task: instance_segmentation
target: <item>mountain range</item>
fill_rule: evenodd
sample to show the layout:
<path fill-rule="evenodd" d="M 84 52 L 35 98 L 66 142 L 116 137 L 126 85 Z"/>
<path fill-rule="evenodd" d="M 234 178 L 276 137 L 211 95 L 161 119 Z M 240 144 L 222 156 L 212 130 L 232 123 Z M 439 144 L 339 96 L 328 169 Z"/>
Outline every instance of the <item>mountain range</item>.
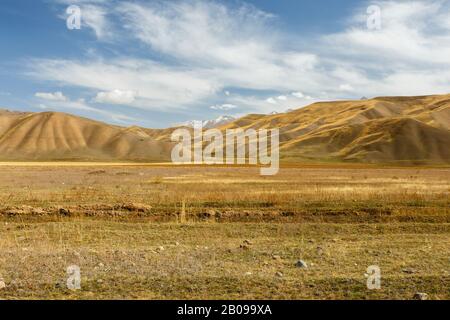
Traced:
<path fill-rule="evenodd" d="M 206 128 L 214 127 L 222 130 L 238 128 L 268 129 L 280 128 L 280 155 L 283 161 L 306 162 L 355 162 L 411 164 L 450 164 L 450 95 L 434 95 L 413 97 L 381 97 L 364 100 L 321 102 L 285 113 L 265 115 L 254 113 L 238 119 L 228 118 L 206 124 Z M 175 128 L 161 129 L 150 129 L 138 127 L 121 127 L 63 113 L 53 112 L 29 113 L 0 110 L 0 161 L 55 161 L 60 160 L 83 161 L 144 161 L 153 162 L 170 161 L 170 154 L 173 144 L 169 138 Z"/>
<path fill-rule="evenodd" d="M 179 124 L 178 126 L 192 127 L 192 128 L 196 126 L 197 124 L 201 123 L 204 129 L 208 129 L 217 128 L 221 126 L 229 123 L 235 120 L 236 120 L 236 118 L 231 116 L 223 115 L 225 116 L 219 116 L 218 118 L 209 120 L 204 120 L 200 121 L 194 120 L 189 121 Z"/>

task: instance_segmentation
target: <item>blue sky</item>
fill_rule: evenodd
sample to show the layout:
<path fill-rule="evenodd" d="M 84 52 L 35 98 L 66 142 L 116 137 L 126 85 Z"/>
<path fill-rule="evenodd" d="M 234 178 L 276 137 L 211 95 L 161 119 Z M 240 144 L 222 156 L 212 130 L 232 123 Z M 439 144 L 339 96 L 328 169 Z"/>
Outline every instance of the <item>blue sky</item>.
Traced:
<path fill-rule="evenodd" d="M 190 0 L 178 1 L 53 0 L 2 0 L 0 6 L 0 107 L 16 110 L 37 111 L 62 111 L 121 125 L 138 125 L 159 128 L 190 120 L 207 120 L 223 115 L 241 116 L 250 113 L 281 112 L 322 100 L 357 99 L 363 96 L 436 94 L 450 92 L 450 8 L 448 0 L 348 1 L 303 0 L 215 1 Z M 81 11 L 81 30 L 68 30 L 66 9 L 71 5 L 77 5 Z"/>

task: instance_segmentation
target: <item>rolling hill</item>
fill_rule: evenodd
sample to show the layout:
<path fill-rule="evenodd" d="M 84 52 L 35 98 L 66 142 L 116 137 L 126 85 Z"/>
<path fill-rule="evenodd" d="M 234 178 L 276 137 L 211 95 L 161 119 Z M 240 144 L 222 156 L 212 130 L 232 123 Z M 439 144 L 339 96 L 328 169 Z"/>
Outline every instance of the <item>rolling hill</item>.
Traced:
<path fill-rule="evenodd" d="M 220 128 L 224 130 L 237 127 L 258 129 L 263 128 L 280 128 L 280 150 L 283 159 L 294 161 L 349 161 L 382 163 L 450 163 L 450 95 L 407 97 L 382 97 L 366 100 L 315 103 L 309 106 L 286 113 L 266 116 L 262 115 L 249 115 Z"/>
<path fill-rule="evenodd" d="M 285 113 L 266 115 L 252 114 L 218 127 L 222 130 L 238 128 L 266 129 L 280 128 L 280 154 L 284 161 L 315 161 L 417 164 L 427 164 L 450 163 L 450 95 L 437 95 L 415 97 L 380 97 L 368 100 L 322 102 Z M 4 111 L 0 111 L 0 160 L 42 161 L 47 160 L 120 161 L 170 161 L 170 152 L 173 145 L 169 138 L 175 128 L 161 129 L 151 129 L 136 127 L 125 128 L 62 113 L 51 112 L 35 113 L 25 113 Z"/>
<path fill-rule="evenodd" d="M 123 128 L 63 113 L 52 112 L 34 113 L 19 113 L 3 111 L 0 115 L 0 160 L 28 160 L 33 161 L 58 160 L 111 161 L 115 160 L 146 161 L 170 161 L 171 144 L 157 141 L 137 127 Z"/>

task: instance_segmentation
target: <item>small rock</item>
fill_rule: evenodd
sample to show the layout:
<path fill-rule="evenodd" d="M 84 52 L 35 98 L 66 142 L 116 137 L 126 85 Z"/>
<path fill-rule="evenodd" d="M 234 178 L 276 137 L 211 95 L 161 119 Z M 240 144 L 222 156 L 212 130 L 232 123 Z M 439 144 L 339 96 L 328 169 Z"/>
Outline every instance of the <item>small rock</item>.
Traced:
<path fill-rule="evenodd" d="M 104 282 L 103 281 L 102 279 L 98 279 L 97 282 L 98 283 L 100 284 Z"/>
<path fill-rule="evenodd" d="M 59 208 L 58 211 L 60 215 L 69 216 L 70 214 L 70 210 L 69 210 L 65 208 Z"/>
<path fill-rule="evenodd" d="M 428 300 L 428 294 L 426 293 L 416 293 L 413 298 L 415 300 Z"/>
<path fill-rule="evenodd" d="M 277 255 L 272 255 L 272 259 L 275 260 L 281 260 L 281 256 Z"/>
<path fill-rule="evenodd" d="M 6 283 L 4 281 L 0 281 L 0 290 L 3 289 L 7 288 L 6 287 Z"/>
<path fill-rule="evenodd" d="M 160 247 L 156 248 L 156 251 L 159 252 L 163 251 L 166 249 L 162 246 L 158 246 Z"/>
<path fill-rule="evenodd" d="M 99 263 L 98 266 L 99 268 L 103 268 L 104 266 L 104 264 L 103 263 Z"/>
<path fill-rule="evenodd" d="M 307 263 L 302 260 L 298 260 L 295 264 L 296 267 L 299 268 L 306 268 L 304 269 L 308 268 Z"/>
<path fill-rule="evenodd" d="M 247 245 L 243 244 L 239 246 L 241 247 L 240 248 L 244 250 L 250 250 L 250 247 Z"/>
<path fill-rule="evenodd" d="M 416 270 L 409 268 L 404 268 L 406 269 L 402 269 L 402 271 L 403 273 L 412 274 L 416 273 Z"/>
<path fill-rule="evenodd" d="M 175 246 L 179 246 L 181 244 L 179 242 L 175 242 Z"/>
<path fill-rule="evenodd" d="M 247 245 L 252 245 L 253 243 L 249 240 L 244 240 L 243 243 Z"/>
<path fill-rule="evenodd" d="M 252 272 L 246 272 L 245 275 L 247 276 L 251 276 L 252 274 Z"/>
<path fill-rule="evenodd" d="M 209 209 L 205 215 L 207 216 L 205 217 L 215 217 L 217 214 L 216 210 L 212 209 L 210 209 L 210 211 Z"/>
<path fill-rule="evenodd" d="M 283 273 L 281 272 L 276 272 L 275 276 L 281 278 L 283 277 Z"/>

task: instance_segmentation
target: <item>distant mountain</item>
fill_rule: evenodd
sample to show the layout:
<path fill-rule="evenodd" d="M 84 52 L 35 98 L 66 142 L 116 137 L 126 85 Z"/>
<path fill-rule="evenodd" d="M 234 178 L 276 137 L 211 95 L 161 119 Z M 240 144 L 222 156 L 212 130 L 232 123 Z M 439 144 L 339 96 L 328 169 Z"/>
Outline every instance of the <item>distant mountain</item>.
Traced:
<path fill-rule="evenodd" d="M 217 118 L 216 119 L 199 121 L 195 120 L 188 121 L 183 123 L 179 124 L 179 126 L 194 127 L 199 123 L 202 123 L 202 127 L 206 129 L 210 129 L 218 127 L 229 123 L 237 119 L 231 116 L 224 115 Z"/>

